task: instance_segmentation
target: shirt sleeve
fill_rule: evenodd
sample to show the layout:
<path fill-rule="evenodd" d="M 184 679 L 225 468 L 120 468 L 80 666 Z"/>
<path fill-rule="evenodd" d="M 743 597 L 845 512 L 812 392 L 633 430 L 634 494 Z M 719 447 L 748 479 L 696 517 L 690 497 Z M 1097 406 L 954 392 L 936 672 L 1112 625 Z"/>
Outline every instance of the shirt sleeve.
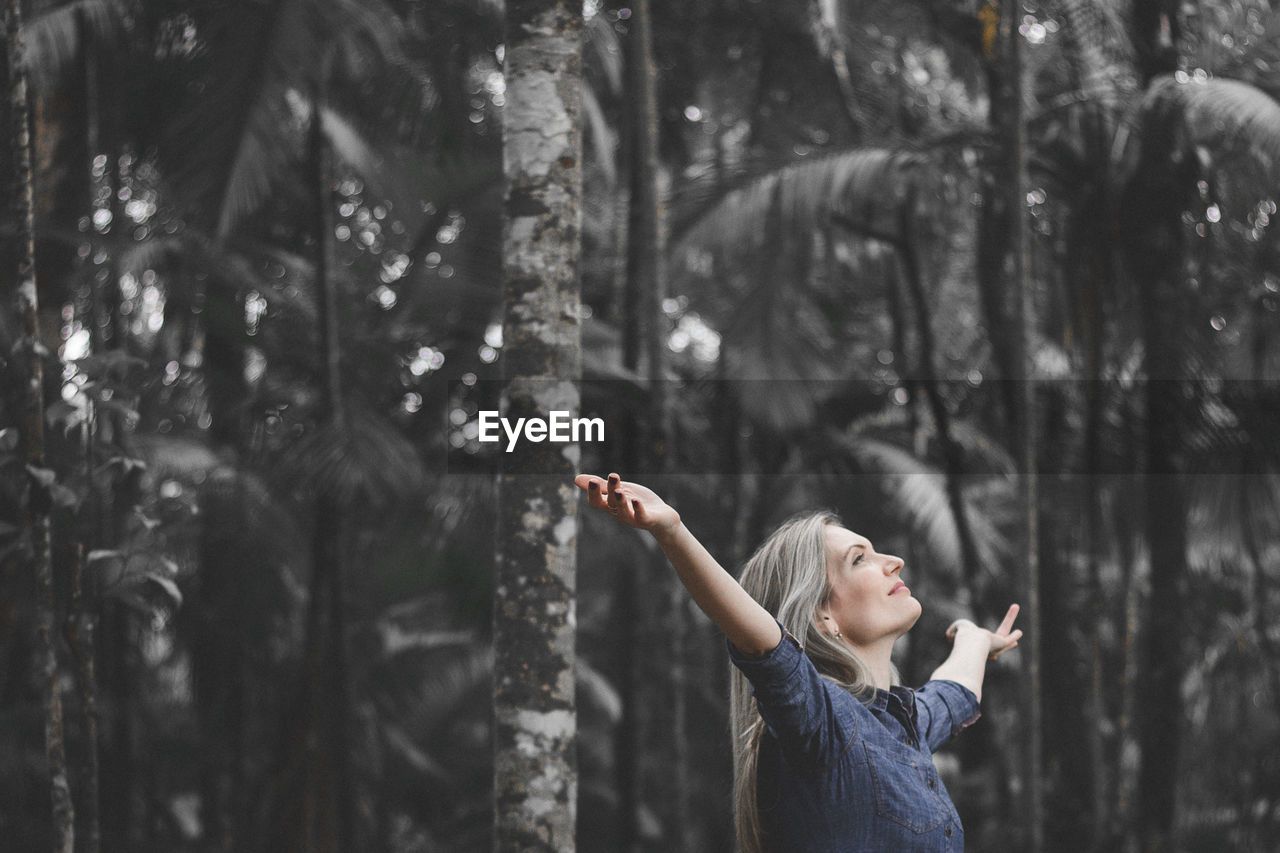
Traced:
<path fill-rule="evenodd" d="M 947 680 L 931 680 L 914 692 L 918 717 L 917 724 L 921 737 L 928 745 L 931 751 L 936 751 L 959 732 L 976 721 L 981 714 L 976 696 L 967 688 L 955 682 Z"/>
<path fill-rule="evenodd" d="M 743 656 L 730 642 L 726 641 L 731 661 L 749 681 L 761 716 L 777 738 L 784 756 L 798 768 L 817 769 L 829 765 L 856 734 L 856 720 L 850 715 L 837 715 L 826 684 L 793 635 L 782 627 L 783 637 L 776 647 L 760 659 Z"/>

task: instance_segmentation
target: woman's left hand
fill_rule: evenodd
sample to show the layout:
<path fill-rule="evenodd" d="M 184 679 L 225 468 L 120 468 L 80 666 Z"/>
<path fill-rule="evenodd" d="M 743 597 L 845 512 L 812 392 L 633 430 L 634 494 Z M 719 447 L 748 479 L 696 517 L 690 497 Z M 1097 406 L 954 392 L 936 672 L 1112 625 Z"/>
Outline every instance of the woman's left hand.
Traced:
<path fill-rule="evenodd" d="M 993 632 L 980 627 L 968 619 L 958 619 L 949 626 L 946 632 L 947 639 L 953 641 L 960 631 L 973 632 L 984 635 L 990 646 L 988 657 L 993 660 L 1005 652 L 1017 646 L 1018 641 L 1023 634 L 1021 629 L 1011 630 L 1020 608 L 1016 603 L 1011 605 L 999 627 Z"/>

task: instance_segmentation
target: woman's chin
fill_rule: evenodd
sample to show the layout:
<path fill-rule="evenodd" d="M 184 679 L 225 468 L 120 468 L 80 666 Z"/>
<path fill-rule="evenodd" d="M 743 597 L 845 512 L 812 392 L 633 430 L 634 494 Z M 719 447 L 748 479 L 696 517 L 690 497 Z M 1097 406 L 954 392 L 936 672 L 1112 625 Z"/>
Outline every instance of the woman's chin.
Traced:
<path fill-rule="evenodd" d="M 912 606 L 913 615 L 911 615 L 907 624 L 906 630 L 908 630 L 916 624 L 923 612 L 923 605 L 916 599 L 912 596 L 909 601 Z"/>

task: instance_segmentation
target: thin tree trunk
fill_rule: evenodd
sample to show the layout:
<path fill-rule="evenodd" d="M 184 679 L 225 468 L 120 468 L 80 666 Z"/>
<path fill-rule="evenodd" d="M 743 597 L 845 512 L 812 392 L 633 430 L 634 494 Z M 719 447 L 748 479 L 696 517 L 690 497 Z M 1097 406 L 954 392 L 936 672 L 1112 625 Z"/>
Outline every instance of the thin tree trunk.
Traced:
<path fill-rule="evenodd" d="M 1145 528 L 1151 565 L 1149 614 L 1143 651 L 1142 701 L 1136 706 L 1141 759 L 1138 784 L 1138 816 L 1144 851 L 1172 850 L 1183 705 L 1180 686 L 1184 665 L 1184 650 L 1176 639 L 1182 635 L 1183 585 L 1187 576 L 1187 503 L 1178 459 L 1182 446 L 1182 382 L 1187 368 L 1183 360 L 1184 299 L 1182 282 L 1185 247 L 1180 214 L 1198 176 L 1194 155 L 1176 156 L 1172 146 L 1176 137 L 1171 117 L 1159 114 L 1146 115 L 1139 165 L 1125 195 L 1124 221 L 1135 223 L 1132 238 L 1125 240 L 1130 268 L 1138 285 L 1145 352 L 1146 473 L 1143 482 L 1146 501 Z"/>
<path fill-rule="evenodd" d="M 1108 830 L 1111 812 L 1105 745 L 1102 732 L 1107 713 L 1102 626 L 1106 610 L 1101 577 L 1100 563 L 1102 481 L 1101 475 L 1102 383 L 1101 373 L 1103 325 L 1099 301 L 1100 294 L 1094 276 L 1087 276 L 1087 305 L 1085 311 L 1086 381 L 1084 512 L 1081 542 L 1087 565 L 1087 592 L 1088 612 L 1094 615 L 1089 621 L 1089 682 L 1088 717 L 1091 724 L 1087 726 L 1091 777 L 1092 850 L 1100 850 L 1109 843 Z"/>
<path fill-rule="evenodd" d="M 94 634 L 97 612 L 97 597 L 92 582 L 86 591 L 84 573 L 84 544 L 78 544 L 72 569 L 70 603 L 65 632 L 77 666 L 77 685 L 84 722 L 84 767 L 80 775 L 82 790 L 80 798 L 81 853 L 98 853 L 101 841 L 99 813 L 100 802 L 99 721 Z M 94 160 L 99 149 L 99 99 L 96 46 L 86 12 L 82 8 L 77 11 L 77 26 L 83 47 L 85 96 L 87 172 L 90 210 L 94 210 L 98 195 Z M 111 548 L 103 534 L 105 530 L 103 496 L 94 481 L 97 468 L 98 414 L 91 399 L 88 404 L 90 410 L 83 426 L 83 452 L 86 477 L 89 484 L 89 525 L 81 527 L 82 535 L 100 548 Z M 103 333 L 99 319 L 99 280 L 95 270 L 89 276 L 89 311 L 90 339 L 93 352 L 101 352 Z M 90 217 L 90 234 L 97 233 Z"/>
<path fill-rule="evenodd" d="M 653 17 L 649 0 L 637 0 L 632 5 L 631 45 L 627 55 L 631 111 L 629 126 L 632 132 L 631 201 L 628 253 L 629 293 L 639 293 L 643 306 L 641 327 L 646 358 L 648 397 L 647 434 L 644 438 L 646 473 L 659 477 L 668 471 L 672 454 L 669 405 L 666 379 L 666 322 L 663 306 L 667 290 L 664 207 L 660 188 L 659 124 L 657 72 L 653 54 Z M 676 575 L 667 570 L 665 558 L 655 549 L 645 551 L 666 598 L 662 608 L 662 644 L 665 652 L 668 695 L 666 756 L 667 784 L 662 786 L 668 845 L 675 851 L 690 850 L 688 805 L 690 800 L 686 711 L 686 594 Z"/>
<path fill-rule="evenodd" d="M 1019 32 L 1021 7 L 1013 2 L 1000 4 L 1000 39 L 1004 52 L 1003 92 L 999 96 L 1004 113 L 1005 199 L 1008 233 L 1007 246 L 1011 259 L 1008 291 L 1014 303 L 1012 377 L 1016 384 L 1016 457 L 1021 470 L 1020 497 L 1025 516 L 1022 555 L 1024 572 L 1022 625 L 1025 632 L 1024 653 L 1027 740 L 1024 765 L 1025 793 L 1026 849 L 1032 853 L 1044 851 L 1041 655 L 1039 521 L 1035 394 L 1030 351 L 1035 325 L 1028 270 L 1028 246 L 1025 209 L 1025 131 L 1023 115 L 1023 79 Z"/>
<path fill-rule="evenodd" d="M 1005 101 L 1006 77 L 1010 69 L 1001 69 L 992 57 L 985 63 L 990 105 L 989 121 L 994 135 L 994 144 L 987 154 L 991 161 L 979 176 L 979 189 L 982 199 L 977 225 L 976 256 L 976 279 L 980 301 L 991 347 L 1005 423 L 1011 434 L 1016 430 L 1017 391 L 1016 378 L 1020 373 L 1017 362 L 1015 329 L 1009 306 L 1009 295 L 1005 283 L 1008 279 L 1009 242 L 1012 213 L 1009 206 L 1010 196 L 1000 176 L 1008 171 L 1005 165 L 1010 155 L 1006 147 L 1009 143 L 1009 106 Z M 1020 205 L 1012 210 L 1022 210 Z"/>
<path fill-rule="evenodd" d="M 310 724 L 319 737 L 306 748 L 326 753 L 312 758 L 328 772 L 329 784 L 316 789 L 307 784 L 305 791 L 316 798 L 303 812 L 316 823 L 304 829 L 304 837 L 315 839 L 315 844 L 302 849 L 351 851 L 355 849 L 355 790 L 350 773 L 348 725 L 349 697 L 342 548 L 345 514 L 332 484 L 325 478 L 314 506 L 312 604 L 307 629 L 315 634 L 307 640 L 312 664 L 307 671 Z M 326 101 L 323 81 L 314 87 L 309 144 L 315 208 L 317 318 L 319 327 L 317 356 L 321 367 L 321 408 L 327 429 L 338 435 L 346 429 L 345 401 L 341 380 L 338 289 L 334 272 L 333 227 L 333 156 L 322 128 Z M 322 61 L 321 78 L 326 77 L 329 59 Z"/>
<path fill-rule="evenodd" d="M 84 548 L 77 543 L 71 579 L 70 609 L 66 624 L 67 640 L 75 659 L 77 684 L 83 718 L 85 763 L 80 775 L 81 793 L 81 853 L 98 853 L 101 841 L 99 818 L 99 713 L 97 703 L 97 682 L 95 668 L 94 636 L 96 608 L 91 593 L 86 597 L 84 579 Z"/>
<path fill-rule="evenodd" d="M 51 540 L 50 503 L 51 473 L 45 468 L 42 348 L 40 341 L 35 260 L 35 232 L 31 134 L 20 0 L 8 0 L 6 14 L 11 160 L 14 168 L 10 196 L 12 219 L 17 231 L 15 309 L 22 322 L 23 336 L 17 359 L 27 384 L 23 402 L 24 415 L 21 433 L 28 469 L 41 474 L 32 476 L 23 506 L 24 535 L 30 545 L 37 596 L 35 657 L 43 689 L 46 757 L 49 773 L 52 814 L 52 850 L 56 853 L 73 853 L 75 817 L 66 767 L 61 698 L 58 681 L 58 666 L 54 637 L 55 607 Z"/>
<path fill-rule="evenodd" d="M 493 847 L 498 851 L 574 851 L 577 783 L 575 690 L 573 685 L 578 491 L 572 482 L 578 458 L 577 445 L 542 442 L 505 455 L 499 482 L 494 625 L 495 818 Z M 579 280 L 581 171 L 580 95 L 582 4 L 563 0 L 507 3 L 505 21 L 504 164 L 508 185 L 504 208 L 504 399 L 507 417 L 548 417 L 551 410 L 578 412 L 581 365 Z"/>

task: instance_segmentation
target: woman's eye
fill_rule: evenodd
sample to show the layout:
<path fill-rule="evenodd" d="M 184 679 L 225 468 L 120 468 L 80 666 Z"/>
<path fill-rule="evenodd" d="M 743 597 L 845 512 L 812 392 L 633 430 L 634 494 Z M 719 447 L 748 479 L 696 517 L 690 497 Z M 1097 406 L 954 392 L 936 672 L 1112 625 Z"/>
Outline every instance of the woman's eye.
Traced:
<path fill-rule="evenodd" d="M 853 565 L 857 565 L 864 560 L 864 555 L 860 554 L 855 557 L 853 561 Z"/>

